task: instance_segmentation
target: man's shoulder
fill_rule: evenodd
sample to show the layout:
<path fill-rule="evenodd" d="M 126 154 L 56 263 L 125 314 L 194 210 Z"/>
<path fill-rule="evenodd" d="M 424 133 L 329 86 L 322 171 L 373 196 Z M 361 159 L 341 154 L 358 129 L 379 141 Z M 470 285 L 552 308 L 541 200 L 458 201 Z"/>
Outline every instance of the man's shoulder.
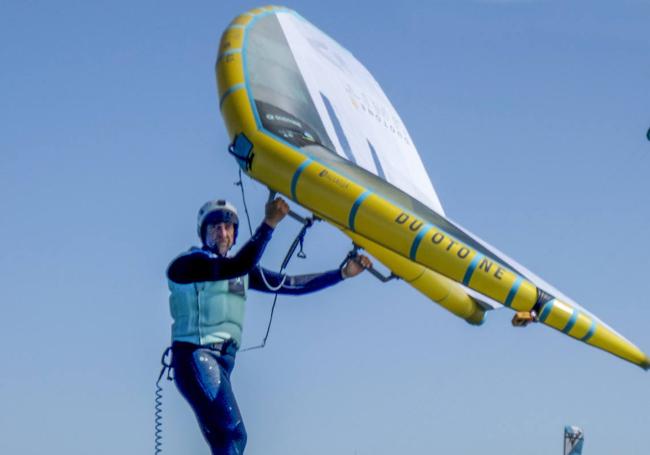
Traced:
<path fill-rule="evenodd" d="M 184 251 L 179 254 L 171 261 L 170 265 L 175 263 L 179 261 L 183 261 L 195 259 L 202 259 L 207 258 L 211 259 L 219 257 L 214 253 L 196 246 L 191 246 L 188 250 Z"/>
<path fill-rule="evenodd" d="M 202 267 L 202 265 L 213 259 L 218 257 L 216 254 L 198 247 L 194 246 L 176 256 L 170 263 L 167 269 L 167 277 L 171 280 L 180 283 L 184 283 L 188 276 L 193 274 L 197 267 Z"/>

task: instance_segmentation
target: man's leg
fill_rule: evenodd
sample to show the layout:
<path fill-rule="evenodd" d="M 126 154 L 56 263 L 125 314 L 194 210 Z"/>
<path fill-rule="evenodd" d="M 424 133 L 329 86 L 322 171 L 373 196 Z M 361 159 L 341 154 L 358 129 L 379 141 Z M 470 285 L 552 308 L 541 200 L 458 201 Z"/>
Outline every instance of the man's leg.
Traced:
<path fill-rule="evenodd" d="M 175 381 L 179 390 L 193 408 L 204 436 L 209 444 L 214 455 L 238 455 L 243 454 L 247 437 L 244 425 L 231 387 L 229 375 L 234 363 L 234 357 L 225 354 L 222 359 L 220 353 L 207 349 L 197 349 L 192 352 L 174 353 Z"/>

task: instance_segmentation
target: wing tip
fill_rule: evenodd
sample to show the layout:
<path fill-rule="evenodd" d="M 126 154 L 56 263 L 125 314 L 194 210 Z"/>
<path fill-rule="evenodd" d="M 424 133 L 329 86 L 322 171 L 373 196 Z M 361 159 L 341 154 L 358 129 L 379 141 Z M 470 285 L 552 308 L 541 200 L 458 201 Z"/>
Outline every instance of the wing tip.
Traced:
<path fill-rule="evenodd" d="M 483 325 L 486 319 L 486 312 L 479 305 L 477 309 L 473 314 L 472 314 L 466 318 L 465 319 L 468 323 L 475 326 L 479 326 Z"/>

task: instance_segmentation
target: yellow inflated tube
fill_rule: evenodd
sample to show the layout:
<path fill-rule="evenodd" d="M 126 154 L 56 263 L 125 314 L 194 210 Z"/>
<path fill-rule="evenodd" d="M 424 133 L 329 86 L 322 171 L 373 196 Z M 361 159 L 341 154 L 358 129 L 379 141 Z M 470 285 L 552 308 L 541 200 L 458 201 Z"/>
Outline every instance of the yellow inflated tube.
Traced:
<path fill-rule="evenodd" d="M 383 262 L 394 265 L 396 270 L 417 267 L 411 261 L 421 264 L 423 281 L 413 279 L 411 284 L 460 317 L 477 322 L 482 320 L 482 314 L 467 299 L 471 299 L 456 286 L 466 298 L 461 297 L 456 290 L 450 291 L 449 296 L 440 300 L 435 298 L 447 284 L 431 274 L 435 273 L 473 289 L 517 311 L 538 310 L 541 322 L 579 340 L 609 352 L 646 369 L 650 368 L 650 360 L 640 349 L 584 312 L 556 299 L 545 302 L 538 301 L 539 293 L 534 284 L 443 231 L 357 183 L 258 127 L 246 83 L 243 53 L 247 27 L 257 16 L 283 10 L 274 6 L 252 10 L 236 18 L 223 34 L 216 67 L 220 107 L 231 138 L 241 135 L 252 145 L 244 170 L 253 178 L 294 200 L 323 218 L 343 227 L 368 242 L 364 246 Z"/>
<path fill-rule="evenodd" d="M 351 238 L 355 244 L 361 247 L 390 269 L 391 272 L 452 313 L 474 325 L 479 325 L 484 322 L 485 312 L 457 283 L 421 265 L 407 259 L 378 244 L 342 227 L 343 232 Z"/>

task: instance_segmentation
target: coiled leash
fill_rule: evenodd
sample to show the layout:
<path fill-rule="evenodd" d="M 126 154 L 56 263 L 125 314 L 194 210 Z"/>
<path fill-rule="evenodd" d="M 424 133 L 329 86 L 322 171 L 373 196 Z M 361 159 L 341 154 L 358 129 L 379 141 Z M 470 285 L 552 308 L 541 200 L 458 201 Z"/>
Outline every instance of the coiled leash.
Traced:
<path fill-rule="evenodd" d="M 155 403 L 155 453 L 156 455 L 162 452 L 162 397 L 163 397 L 162 393 L 163 389 L 160 383 L 166 372 L 166 378 L 169 382 L 173 380 L 173 367 L 171 362 L 172 352 L 172 347 L 167 347 L 162 356 L 161 361 L 162 367 L 158 378 L 156 382 Z"/>

